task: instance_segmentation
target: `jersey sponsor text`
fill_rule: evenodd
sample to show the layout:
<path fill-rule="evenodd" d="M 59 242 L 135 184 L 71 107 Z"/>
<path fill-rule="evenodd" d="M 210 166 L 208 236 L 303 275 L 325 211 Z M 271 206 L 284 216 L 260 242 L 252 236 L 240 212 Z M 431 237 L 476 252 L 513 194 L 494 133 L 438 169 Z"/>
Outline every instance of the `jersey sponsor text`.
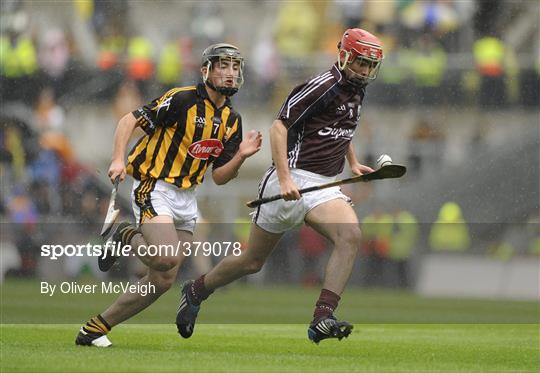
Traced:
<path fill-rule="evenodd" d="M 222 142 L 216 139 L 209 139 L 205 140 L 201 140 L 194 143 L 190 145 L 188 149 L 188 153 L 193 157 L 199 159 L 207 160 L 210 156 L 214 157 L 218 157 L 222 152 L 224 148 Z"/>

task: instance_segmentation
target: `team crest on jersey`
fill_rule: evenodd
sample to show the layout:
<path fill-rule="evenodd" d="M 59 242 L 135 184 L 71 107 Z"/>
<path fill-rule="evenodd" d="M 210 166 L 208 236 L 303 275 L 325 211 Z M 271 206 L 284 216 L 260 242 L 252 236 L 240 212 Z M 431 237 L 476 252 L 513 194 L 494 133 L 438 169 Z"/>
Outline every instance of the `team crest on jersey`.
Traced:
<path fill-rule="evenodd" d="M 165 111 L 168 111 L 171 104 L 172 97 L 169 97 L 166 99 L 161 103 L 157 106 L 157 111 L 156 116 L 159 115 L 160 110 L 163 108 L 165 108 Z"/>
<path fill-rule="evenodd" d="M 188 148 L 188 154 L 197 159 L 206 160 L 210 157 L 218 157 L 223 151 L 224 147 L 221 141 L 216 139 L 207 139 L 198 141 L 192 144 Z"/>
<path fill-rule="evenodd" d="M 195 116 L 195 121 L 196 127 L 201 128 L 202 128 L 206 125 L 206 121 L 204 117 Z"/>

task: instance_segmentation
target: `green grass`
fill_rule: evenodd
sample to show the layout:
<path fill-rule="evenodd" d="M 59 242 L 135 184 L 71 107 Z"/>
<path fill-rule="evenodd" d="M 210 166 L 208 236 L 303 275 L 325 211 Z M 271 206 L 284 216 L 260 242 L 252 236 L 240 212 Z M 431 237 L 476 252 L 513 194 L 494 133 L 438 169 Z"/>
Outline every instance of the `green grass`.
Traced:
<path fill-rule="evenodd" d="M 441 298 L 424 298 L 409 292 L 382 290 L 368 290 L 349 287 L 344 293 L 338 311 L 340 317 L 356 323 L 437 323 L 441 324 L 454 323 L 540 323 L 540 302 Z M 217 291 L 205 304 L 199 320 L 204 323 L 257 323 L 302 324 L 308 322 L 315 302 L 320 290 L 313 288 L 302 288 L 293 286 L 265 287 L 257 287 L 241 285 L 233 285 Z M 6 324 L 17 323 L 78 323 L 103 310 L 115 299 L 115 295 L 98 293 L 90 295 L 76 294 L 56 294 L 52 297 L 40 294 L 39 281 L 19 281 L 11 280 L 1 285 L 1 322 Z M 178 300 L 179 286 L 177 285 L 164 295 L 146 311 L 131 319 L 130 323 L 164 323 L 173 322 Z"/>
<path fill-rule="evenodd" d="M 197 326 L 196 333 L 190 340 L 183 340 L 177 335 L 173 325 L 123 325 L 115 329 L 111 336 L 114 346 L 108 350 L 74 346 L 73 341 L 78 325 L 2 325 L 2 371 L 9 372 L 51 371 L 74 372 L 142 371 L 163 372 L 303 372 L 309 371 L 328 372 L 536 372 L 539 365 L 538 327 L 530 325 L 362 325 L 346 341 L 324 341 L 318 346 L 307 342 L 305 325 L 245 325 L 241 324 L 217 325 L 205 324 Z"/>
<path fill-rule="evenodd" d="M 115 327 L 109 336 L 115 346 L 109 349 L 86 348 L 74 346 L 74 339 L 82 321 L 103 310 L 116 296 L 108 294 L 43 296 L 39 292 L 39 281 L 10 281 L 1 285 L 1 372 L 57 371 L 68 372 L 150 371 L 233 372 L 537 372 L 540 365 L 539 303 L 495 300 L 423 298 L 407 292 L 347 289 L 337 315 L 356 324 L 353 334 L 344 341 L 328 340 L 317 346 L 307 341 L 306 328 L 318 290 L 293 287 L 253 287 L 236 285 L 217 292 L 204 304 L 194 336 L 188 340 L 180 338 L 173 323 L 179 287 L 175 287 L 149 308 L 126 324 Z"/>

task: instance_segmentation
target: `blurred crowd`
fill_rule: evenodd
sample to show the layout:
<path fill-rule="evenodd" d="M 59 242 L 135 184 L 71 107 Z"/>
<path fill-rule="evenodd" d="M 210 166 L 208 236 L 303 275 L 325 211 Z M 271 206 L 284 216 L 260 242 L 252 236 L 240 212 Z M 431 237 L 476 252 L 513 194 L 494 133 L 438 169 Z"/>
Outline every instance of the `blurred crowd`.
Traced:
<path fill-rule="evenodd" d="M 351 27 L 363 27 L 380 36 L 384 46 L 385 58 L 381 75 L 370 96 L 372 102 L 396 105 L 477 105 L 481 107 L 502 108 L 512 105 L 538 108 L 540 64 L 534 2 L 430 0 L 362 1 L 298 1 L 271 3 L 252 0 L 241 4 L 248 10 L 257 7 L 270 9 L 255 25 L 249 16 L 256 13 L 237 14 L 236 24 L 246 25 L 242 34 L 224 18 L 226 8 L 234 6 L 223 2 L 199 2 L 170 5 L 188 14 L 190 23 L 176 29 L 169 27 L 159 34 L 146 35 L 130 15 L 137 4 L 126 0 L 110 2 L 87 0 L 65 4 L 85 27 L 84 38 L 75 30 L 52 25 L 44 29 L 35 28 L 24 1 L 6 1 L 2 3 L 3 17 L 0 47 L 1 55 L 2 101 L 35 102 L 43 86 L 51 88 L 56 98 L 76 100 L 110 100 L 126 81 L 133 82 L 144 99 L 152 98 L 167 88 L 197 81 L 200 51 L 210 43 L 225 40 L 238 44 L 246 56 L 246 85 L 243 96 L 251 103 L 272 105 L 293 82 L 300 81 L 332 63 L 337 55 L 336 43 L 345 29 Z M 520 23 L 520 34 L 510 31 Z M 163 7 L 155 12 L 167 12 L 170 7 Z"/>
<path fill-rule="evenodd" d="M 523 224 L 515 224 L 501 237 L 483 242 L 475 235 L 475 224 L 469 224 L 457 202 L 450 201 L 441 205 L 436 221 L 432 223 L 422 223 L 409 211 L 397 208 L 391 211 L 378 208 L 361 219 L 362 233 L 362 244 L 359 250 L 359 256 L 351 280 L 355 284 L 367 287 L 380 287 L 407 288 L 414 287 L 419 260 L 423 255 L 441 253 L 456 255 L 484 253 L 485 257 L 492 260 L 504 262 L 517 257 L 527 257 L 532 258 L 540 256 L 540 215 L 534 215 L 529 218 L 523 230 Z M 332 249 L 331 243 L 307 226 L 302 227 L 285 235 L 286 239 L 282 240 L 269 260 L 263 275 L 266 280 L 285 283 L 298 282 L 306 286 L 318 286 L 322 284 L 325 267 Z"/>
<path fill-rule="evenodd" d="M 97 222 L 101 220 L 107 208 L 107 200 L 104 196 L 103 187 L 96 181 L 94 172 L 77 161 L 69 141 L 61 131 L 63 112 L 52 100 L 50 91 L 44 91 L 40 97 L 34 113 L 38 129 L 34 129 L 27 123 L 18 119 L 0 116 L 0 173 L 1 177 L 0 194 L 0 213 L 2 232 L 1 244 L 4 254 L 7 246 L 13 245 L 18 249 L 20 256 L 20 267 L 16 272 L 22 275 L 34 275 L 36 268 L 41 242 L 54 241 L 56 232 L 60 229 L 83 232 L 92 226 L 97 229 Z"/>

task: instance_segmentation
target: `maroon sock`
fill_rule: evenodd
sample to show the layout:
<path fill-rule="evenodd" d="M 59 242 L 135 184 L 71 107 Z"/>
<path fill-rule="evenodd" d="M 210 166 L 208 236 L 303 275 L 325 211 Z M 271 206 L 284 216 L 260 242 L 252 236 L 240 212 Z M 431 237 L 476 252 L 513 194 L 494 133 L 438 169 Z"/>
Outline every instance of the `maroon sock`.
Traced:
<path fill-rule="evenodd" d="M 202 275 L 192 283 L 190 291 L 191 300 L 195 305 L 199 305 L 202 301 L 207 299 L 215 290 L 209 290 L 205 287 L 204 283 L 204 279 L 205 275 Z"/>
<path fill-rule="evenodd" d="M 340 299 L 340 296 L 335 293 L 331 291 L 326 289 L 322 289 L 318 300 L 316 303 L 314 313 L 314 321 L 322 319 L 332 315 L 334 311 L 337 307 Z"/>

